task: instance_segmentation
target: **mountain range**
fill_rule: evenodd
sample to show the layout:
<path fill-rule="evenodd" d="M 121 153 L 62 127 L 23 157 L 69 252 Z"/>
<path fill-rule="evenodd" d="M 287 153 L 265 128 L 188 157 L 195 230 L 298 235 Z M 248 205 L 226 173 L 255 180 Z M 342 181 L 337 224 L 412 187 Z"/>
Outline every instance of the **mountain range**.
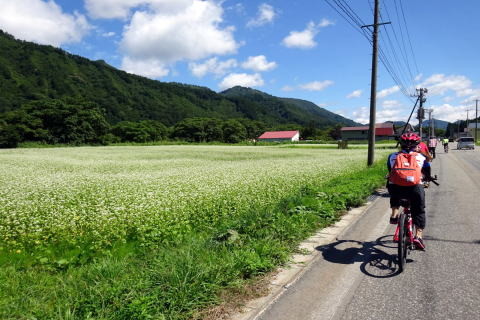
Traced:
<path fill-rule="evenodd" d="M 157 120 L 170 127 L 187 118 L 199 117 L 225 119 L 242 118 L 261 121 L 271 127 L 291 124 L 303 126 L 310 125 L 320 128 L 338 125 L 354 126 L 358 123 L 322 108 L 309 101 L 297 99 L 276 97 L 254 89 L 237 87 L 218 93 L 205 87 L 176 83 L 169 83 L 148 79 L 119 70 L 109 65 L 104 61 L 92 61 L 80 56 L 71 54 L 61 49 L 19 40 L 0 30 L 0 113 L 20 108 L 25 103 L 46 99 L 62 99 L 66 98 L 95 103 L 105 110 L 107 121 L 113 124 L 123 121 Z"/>

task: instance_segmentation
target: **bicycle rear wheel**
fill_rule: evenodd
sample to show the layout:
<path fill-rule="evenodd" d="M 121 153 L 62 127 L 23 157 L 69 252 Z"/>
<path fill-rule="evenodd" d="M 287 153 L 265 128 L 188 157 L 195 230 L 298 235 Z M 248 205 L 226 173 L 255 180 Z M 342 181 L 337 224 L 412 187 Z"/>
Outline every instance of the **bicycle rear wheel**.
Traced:
<path fill-rule="evenodd" d="M 398 258 L 399 272 L 403 272 L 406 266 L 407 252 L 407 240 L 408 236 L 406 228 L 406 215 L 402 212 L 399 216 L 399 229 L 398 254 Z"/>

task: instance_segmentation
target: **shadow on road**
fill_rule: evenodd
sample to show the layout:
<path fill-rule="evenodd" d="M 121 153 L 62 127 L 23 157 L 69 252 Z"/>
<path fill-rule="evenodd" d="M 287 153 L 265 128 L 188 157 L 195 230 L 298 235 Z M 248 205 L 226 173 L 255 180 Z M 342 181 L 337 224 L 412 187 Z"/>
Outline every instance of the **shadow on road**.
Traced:
<path fill-rule="evenodd" d="M 455 243 L 470 244 L 480 244 L 480 240 L 469 241 L 457 240 L 445 239 L 441 239 L 429 236 L 425 236 L 424 239 L 430 241 L 447 242 Z"/>
<path fill-rule="evenodd" d="M 316 247 L 316 249 L 321 252 L 325 260 L 333 263 L 344 264 L 348 264 L 361 263 L 360 270 L 366 275 L 377 278 L 386 278 L 395 276 L 399 274 L 396 250 L 397 244 L 392 241 L 393 235 L 387 235 L 381 237 L 374 241 L 366 242 L 362 242 L 355 240 L 339 240 L 328 245 Z M 408 258 L 407 262 L 414 262 Z"/>

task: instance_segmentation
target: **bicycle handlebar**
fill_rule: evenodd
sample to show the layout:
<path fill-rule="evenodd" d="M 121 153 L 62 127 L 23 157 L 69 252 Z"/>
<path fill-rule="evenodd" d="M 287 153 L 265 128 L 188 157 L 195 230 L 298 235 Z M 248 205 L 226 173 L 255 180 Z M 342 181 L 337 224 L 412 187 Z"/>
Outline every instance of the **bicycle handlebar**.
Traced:
<path fill-rule="evenodd" d="M 439 186 L 440 184 L 435 181 L 439 179 L 438 178 L 436 174 L 434 177 L 425 177 L 425 181 L 434 183 L 435 185 Z"/>

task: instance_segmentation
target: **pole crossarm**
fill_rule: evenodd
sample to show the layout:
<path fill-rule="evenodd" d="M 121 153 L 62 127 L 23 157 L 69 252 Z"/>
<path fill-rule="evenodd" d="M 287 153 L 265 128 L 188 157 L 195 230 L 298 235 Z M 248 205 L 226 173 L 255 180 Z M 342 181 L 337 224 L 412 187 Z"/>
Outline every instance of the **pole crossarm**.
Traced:
<path fill-rule="evenodd" d="M 385 23 L 381 23 L 366 25 L 360 27 L 362 28 L 367 28 L 377 26 L 389 24 L 391 24 L 391 22 L 383 22 Z"/>

